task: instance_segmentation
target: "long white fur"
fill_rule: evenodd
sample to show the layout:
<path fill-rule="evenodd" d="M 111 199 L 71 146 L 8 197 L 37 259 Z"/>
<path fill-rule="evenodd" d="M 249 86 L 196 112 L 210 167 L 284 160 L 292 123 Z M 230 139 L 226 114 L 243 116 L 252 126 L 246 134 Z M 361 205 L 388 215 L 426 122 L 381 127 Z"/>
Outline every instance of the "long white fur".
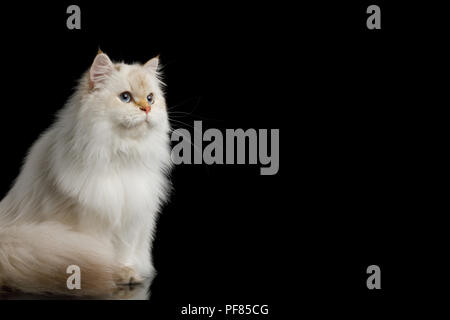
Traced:
<path fill-rule="evenodd" d="M 128 281 L 120 275 L 121 270 L 132 270 L 132 276 L 136 280 L 152 276 L 151 245 L 157 214 L 168 193 L 169 185 L 167 176 L 171 165 L 168 133 L 170 129 L 163 92 L 156 68 L 158 61 L 154 58 L 144 65 L 119 63 L 113 64 L 105 54 L 100 53 L 89 70 L 81 79 L 75 93 L 59 113 L 55 122 L 32 146 L 20 173 L 9 193 L 0 203 L 0 287 L 6 286 L 30 292 L 46 291 L 71 294 L 64 281 L 69 275 L 64 272 L 68 265 L 80 265 L 83 284 L 81 294 L 102 294 L 114 287 L 113 281 Z M 155 100 L 148 115 L 133 102 L 125 103 L 119 99 L 120 92 L 129 91 L 136 101 L 143 101 L 149 93 L 154 93 Z"/>

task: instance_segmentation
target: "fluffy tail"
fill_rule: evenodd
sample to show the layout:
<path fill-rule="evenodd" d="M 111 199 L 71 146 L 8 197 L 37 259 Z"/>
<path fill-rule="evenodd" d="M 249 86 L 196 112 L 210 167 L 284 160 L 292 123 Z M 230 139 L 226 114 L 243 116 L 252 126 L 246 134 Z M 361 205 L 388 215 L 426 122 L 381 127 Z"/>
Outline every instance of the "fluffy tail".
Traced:
<path fill-rule="evenodd" d="M 92 237 L 72 231 L 62 224 L 50 222 L 24 225 L 5 228 L 0 227 L 0 291 L 6 287 L 30 293 L 49 293 L 79 296 L 103 296 L 111 295 L 116 288 L 114 277 L 118 272 L 118 268 L 114 266 L 113 250 L 107 245 Z M 67 268 L 73 264 L 80 268 L 81 289 L 69 289 L 67 283 L 71 273 L 67 273 Z"/>

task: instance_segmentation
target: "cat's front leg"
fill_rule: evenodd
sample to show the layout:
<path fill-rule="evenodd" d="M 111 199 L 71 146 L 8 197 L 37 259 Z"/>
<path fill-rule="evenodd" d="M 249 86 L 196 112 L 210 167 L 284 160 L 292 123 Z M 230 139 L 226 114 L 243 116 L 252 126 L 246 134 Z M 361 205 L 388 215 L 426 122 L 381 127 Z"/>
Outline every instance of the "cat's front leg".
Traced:
<path fill-rule="evenodd" d="M 121 267 L 117 275 L 116 276 L 115 282 L 120 285 L 130 285 L 142 283 L 145 279 L 139 275 L 135 270 L 135 269 L 129 266 L 124 266 L 122 267 Z"/>
<path fill-rule="evenodd" d="M 142 219 L 139 228 L 135 228 L 136 236 L 131 254 L 131 259 L 133 267 L 140 276 L 147 279 L 151 279 L 155 276 L 155 272 L 152 261 L 151 250 L 153 239 L 152 235 L 155 227 L 154 217 L 154 213 L 153 215 L 149 215 Z"/>
<path fill-rule="evenodd" d="M 116 243 L 117 261 L 123 266 L 119 275 L 118 276 L 118 283 L 126 284 L 131 283 L 140 283 L 147 279 L 153 278 L 155 272 L 151 260 L 150 233 L 147 229 L 135 233 L 134 239 L 126 241 L 127 242 L 120 241 Z"/>
<path fill-rule="evenodd" d="M 137 244 L 133 251 L 132 262 L 133 260 L 133 266 L 137 273 L 143 278 L 153 278 L 155 272 L 152 261 L 151 254 L 151 245 L 149 239 L 148 241 L 144 241 Z"/>
<path fill-rule="evenodd" d="M 135 251 L 132 257 L 128 258 L 119 271 L 116 281 L 119 284 L 135 284 L 144 282 L 145 280 L 153 278 L 155 273 L 151 260 L 149 252 L 149 248 L 140 247 L 139 249 Z"/>

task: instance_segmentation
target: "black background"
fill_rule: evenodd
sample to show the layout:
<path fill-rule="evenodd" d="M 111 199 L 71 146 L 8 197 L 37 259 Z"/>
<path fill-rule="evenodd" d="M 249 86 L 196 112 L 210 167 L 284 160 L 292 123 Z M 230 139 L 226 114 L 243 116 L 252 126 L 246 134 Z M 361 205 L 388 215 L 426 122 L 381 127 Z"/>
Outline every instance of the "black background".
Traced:
<path fill-rule="evenodd" d="M 105 305 L 98 311 L 127 315 L 135 311 L 161 319 L 181 319 L 180 308 L 186 305 L 269 304 L 272 319 L 281 319 L 310 310 L 318 314 L 348 312 L 363 317 L 400 304 L 399 299 L 420 294 L 422 285 L 431 284 L 442 266 L 434 261 L 435 246 L 425 244 L 441 234 L 429 232 L 432 225 L 424 217 L 433 213 L 433 202 L 424 195 L 435 185 L 423 181 L 433 175 L 434 167 L 425 166 L 424 156 L 432 146 L 425 137 L 431 120 L 427 114 L 437 96 L 425 93 L 425 86 L 434 80 L 433 72 L 439 72 L 438 56 L 444 53 L 436 48 L 444 41 L 438 33 L 440 20 L 434 17 L 440 9 L 425 4 L 333 1 L 299 5 L 226 2 L 211 4 L 181 4 L 146 1 L 107 2 L 63 1 L 59 3 L 13 4 L 2 9 L 3 98 L 1 136 L 2 164 L 1 195 L 5 194 L 19 171 L 23 157 L 40 133 L 52 123 L 54 115 L 71 93 L 78 77 L 88 68 L 99 47 L 114 60 L 143 62 L 160 53 L 174 128 L 183 127 L 190 130 L 194 120 L 203 120 L 203 128 L 280 128 L 280 170 L 276 176 L 259 176 L 259 165 L 177 165 L 172 174 L 174 191 L 159 220 L 153 255 L 158 275 L 153 284 L 151 301 L 130 306 Z M 382 12 L 382 30 L 367 30 L 366 7 L 378 3 Z M 366 267 L 372 264 L 380 265 L 382 289 L 369 291 L 366 287 Z M 68 30 L 66 9 L 69 4 L 80 4 L 82 30 Z M 433 275 L 424 271 L 427 266 L 435 267 Z M 81 314 L 87 303 L 73 310 Z"/>

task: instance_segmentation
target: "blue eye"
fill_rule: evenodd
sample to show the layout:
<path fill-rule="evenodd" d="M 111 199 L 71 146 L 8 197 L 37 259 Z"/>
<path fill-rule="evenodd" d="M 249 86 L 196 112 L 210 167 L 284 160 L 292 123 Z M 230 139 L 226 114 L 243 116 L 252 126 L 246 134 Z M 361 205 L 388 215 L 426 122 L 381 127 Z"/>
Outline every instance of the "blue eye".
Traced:
<path fill-rule="evenodd" d="M 147 101 L 151 104 L 155 103 L 154 102 L 154 98 L 153 93 L 150 93 L 147 97 Z"/>
<path fill-rule="evenodd" d="M 122 102 L 129 103 L 131 100 L 131 94 L 128 92 L 124 92 L 120 94 L 119 97 Z"/>

